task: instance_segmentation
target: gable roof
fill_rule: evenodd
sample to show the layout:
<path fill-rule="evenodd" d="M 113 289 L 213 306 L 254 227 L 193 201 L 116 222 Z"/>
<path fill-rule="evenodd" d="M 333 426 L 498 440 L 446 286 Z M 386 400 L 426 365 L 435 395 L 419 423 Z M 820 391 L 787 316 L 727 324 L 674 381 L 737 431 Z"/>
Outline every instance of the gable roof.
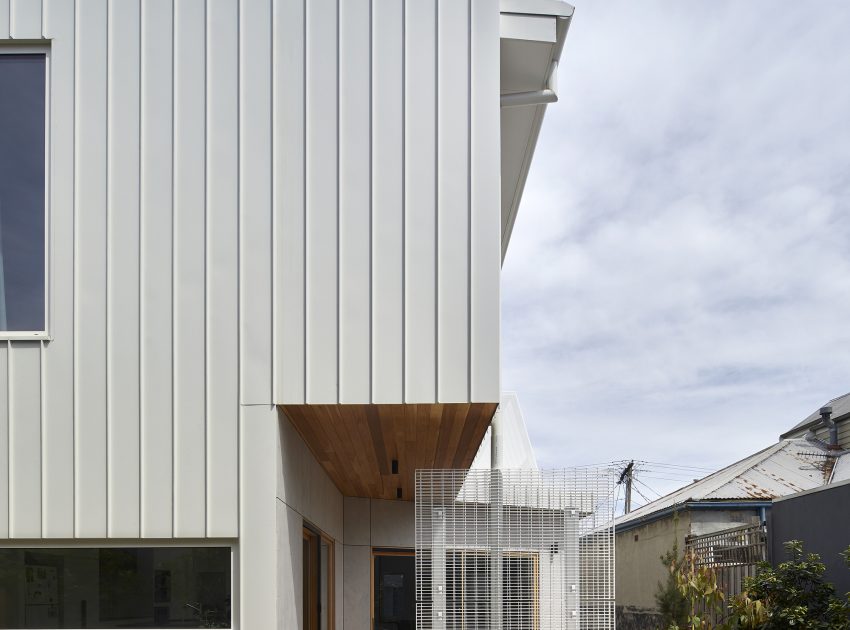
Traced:
<path fill-rule="evenodd" d="M 660 511 L 693 502 L 742 500 L 747 501 L 768 501 L 781 496 L 818 487 L 826 482 L 824 467 L 826 452 L 803 439 L 788 439 L 777 443 L 725 468 L 641 507 L 616 520 L 617 527 L 643 518 Z"/>
<path fill-rule="evenodd" d="M 515 392 L 504 392 L 501 397 L 500 407 L 496 412 L 500 418 L 503 435 L 503 468 L 508 469 L 539 470 L 539 466 L 528 434 L 526 424 Z M 489 469 L 491 465 L 491 428 L 488 428 L 471 465 L 470 469 Z"/>
<path fill-rule="evenodd" d="M 850 416 L 850 392 L 831 400 L 822 406 L 832 406 L 833 410 L 832 415 L 832 419 L 838 421 Z M 781 435 L 779 439 L 784 439 L 808 429 L 816 425 L 821 421 L 820 408 L 812 413 L 792 428 Z"/>

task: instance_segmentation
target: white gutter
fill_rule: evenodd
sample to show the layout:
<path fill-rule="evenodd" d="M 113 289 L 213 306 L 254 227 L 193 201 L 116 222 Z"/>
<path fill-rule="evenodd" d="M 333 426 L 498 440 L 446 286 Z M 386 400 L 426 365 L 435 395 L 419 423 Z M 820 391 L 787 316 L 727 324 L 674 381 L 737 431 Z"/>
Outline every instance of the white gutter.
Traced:
<path fill-rule="evenodd" d="M 500 99 L 501 107 L 516 107 L 532 105 L 541 105 L 550 103 L 554 103 L 558 101 L 557 88 L 557 79 L 558 59 L 552 61 L 552 63 L 548 72 L 545 88 L 541 90 L 520 92 L 501 94 Z"/>

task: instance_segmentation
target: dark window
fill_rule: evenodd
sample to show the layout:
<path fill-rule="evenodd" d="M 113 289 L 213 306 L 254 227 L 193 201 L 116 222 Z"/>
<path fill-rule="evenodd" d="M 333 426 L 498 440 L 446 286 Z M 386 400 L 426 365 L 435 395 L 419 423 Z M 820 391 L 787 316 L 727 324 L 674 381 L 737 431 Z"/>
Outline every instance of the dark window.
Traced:
<path fill-rule="evenodd" d="M 0 54 L 0 331 L 19 331 L 36 332 L 45 330 L 45 138 L 46 58 L 44 54 Z"/>
<path fill-rule="evenodd" d="M 12 548 L 0 549 L 0 628 L 229 628 L 231 609 L 231 551 L 229 547 L 87 548 Z"/>

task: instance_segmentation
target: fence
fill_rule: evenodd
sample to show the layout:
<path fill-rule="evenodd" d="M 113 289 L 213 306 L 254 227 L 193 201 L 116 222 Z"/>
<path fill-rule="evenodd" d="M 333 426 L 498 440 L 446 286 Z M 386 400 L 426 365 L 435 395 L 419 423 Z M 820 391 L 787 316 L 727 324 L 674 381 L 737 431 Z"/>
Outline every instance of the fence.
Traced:
<path fill-rule="evenodd" d="M 758 563 L 767 560 L 767 533 L 764 524 L 748 525 L 704 535 L 686 537 L 686 549 L 694 552 L 699 566 L 711 568 L 716 572 L 719 587 L 728 598 L 742 592 L 743 578 L 755 575 Z"/>

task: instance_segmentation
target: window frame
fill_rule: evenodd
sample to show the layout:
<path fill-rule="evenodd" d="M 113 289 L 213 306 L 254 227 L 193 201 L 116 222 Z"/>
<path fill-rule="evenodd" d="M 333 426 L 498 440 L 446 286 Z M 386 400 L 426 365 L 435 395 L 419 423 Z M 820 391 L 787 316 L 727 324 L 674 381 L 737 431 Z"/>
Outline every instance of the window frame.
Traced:
<path fill-rule="evenodd" d="M 336 610 L 335 604 L 336 586 L 336 540 L 319 528 L 304 519 L 302 525 L 302 541 L 307 540 L 311 537 L 316 541 L 317 562 L 316 585 L 316 602 L 322 611 L 320 586 L 322 573 L 327 572 L 327 605 L 323 611 L 325 615 L 329 630 L 334 630 L 336 626 L 335 614 Z M 323 568 L 321 560 L 321 542 L 327 543 L 329 549 L 328 566 Z M 316 627 L 320 630 L 321 612 L 319 612 L 316 621 Z M 302 628 L 308 611 L 302 609 Z M 302 600 L 304 596 L 303 590 L 306 585 L 302 582 Z"/>
<path fill-rule="evenodd" d="M 172 548 L 209 547 L 225 547 L 230 549 L 231 572 L 231 622 L 229 630 L 240 630 L 240 600 L 239 549 L 238 542 L 231 539 L 190 539 L 120 539 L 98 540 L 63 539 L 50 540 L 38 539 L 13 539 L 3 540 L 0 544 L 0 549 L 65 549 L 69 548 L 90 549 L 115 548 Z M 137 630 L 159 630 L 156 628 L 141 628 Z M 67 630 L 86 630 L 81 628 L 68 628 Z M 27 630 L 15 628 L 2 630 Z"/>
<path fill-rule="evenodd" d="M 7 55 L 44 55 L 45 59 L 45 122 L 44 155 L 45 166 L 44 173 L 44 330 L 10 331 L 0 330 L 0 341 L 29 340 L 43 340 L 48 341 L 52 339 L 50 332 L 52 315 L 52 305 L 51 300 L 53 275 L 51 250 L 52 236 L 52 224 L 50 220 L 51 190 L 51 99 L 51 45 L 41 43 L 35 44 L 9 43 L 2 41 L 0 45 L 0 57 Z"/>

